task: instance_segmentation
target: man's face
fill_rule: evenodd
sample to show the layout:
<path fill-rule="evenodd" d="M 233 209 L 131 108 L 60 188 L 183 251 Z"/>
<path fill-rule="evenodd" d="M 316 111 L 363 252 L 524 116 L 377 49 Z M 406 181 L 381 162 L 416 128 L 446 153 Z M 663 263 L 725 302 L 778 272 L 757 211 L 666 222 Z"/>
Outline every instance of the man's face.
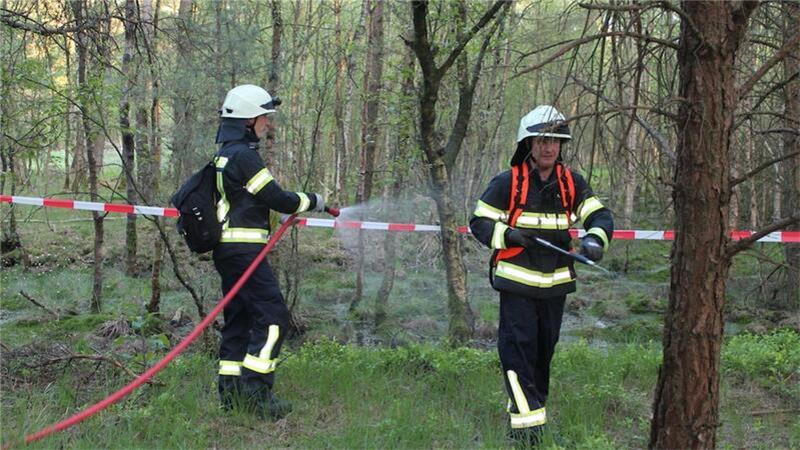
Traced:
<path fill-rule="evenodd" d="M 263 115 L 256 118 L 253 127 L 255 134 L 260 139 L 266 138 L 271 140 L 274 136 L 274 124 L 271 118 L 267 115 Z"/>
<path fill-rule="evenodd" d="M 545 169 L 552 168 L 557 160 L 560 152 L 560 140 L 556 138 L 542 137 L 536 137 L 531 140 L 531 154 L 535 161 L 537 166 L 541 169 Z"/>

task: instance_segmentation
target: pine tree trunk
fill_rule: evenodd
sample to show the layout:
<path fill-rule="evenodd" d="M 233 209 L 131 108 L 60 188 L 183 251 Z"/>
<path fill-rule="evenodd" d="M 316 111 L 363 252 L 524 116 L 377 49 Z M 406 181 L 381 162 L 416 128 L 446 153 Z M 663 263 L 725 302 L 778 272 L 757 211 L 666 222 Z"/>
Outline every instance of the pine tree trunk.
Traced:
<path fill-rule="evenodd" d="M 797 45 L 788 55 L 784 61 L 784 78 L 795 77 L 784 87 L 785 99 L 785 128 L 795 132 L 784 132 L 783 137 L 783 154 L 800 151 L 800 137 L 797 132 L 800 128 L 800 79 L 797 75 L 800 70 L 800 49 Z M 786 267 L 785 299 L 782 303 L 787 310 L 796 311 L 800 308 L 800 243 L 786 243 L 784 247 Z M 783 175 L 782 211 L 787 215 L 800 210 L 800 155 L 796 155 L 782 163 Z M 788 42 L 793 34 L 800 30 L 800 4 L 793 2 L 783 2 L 782 6 L 785 12 L 784 41 Z M 800 231 L 800 223 L 788 227 L 789 230 Z"/>
<path fill-rule="evenodd" d="M 734 67 L 736 53 L 745 35 L 748 19 L 756 6 L 755 2 L 684 1 L 681 6 L 686 15 L 683 19 L 678 60 L 680 72 L 680 97 L 685 99 L 678 113 L 677 165 L 673 195 L 676 218 L 676 239 L 673 247 L 669 305 L 665 321 L 663 348 L 663 363 L 658 376 L 649 448 L 715 448 L 716 430 L 719 425 L 719 374 L 720 350 L 723 334 L 723 309 L 730 257 L 727 253 L 730 191 L 730 173 L 729 156 L 734 115 L 738 101 Z M 688 20 L 702 32 L 702 38 L 694 31 Z"/>

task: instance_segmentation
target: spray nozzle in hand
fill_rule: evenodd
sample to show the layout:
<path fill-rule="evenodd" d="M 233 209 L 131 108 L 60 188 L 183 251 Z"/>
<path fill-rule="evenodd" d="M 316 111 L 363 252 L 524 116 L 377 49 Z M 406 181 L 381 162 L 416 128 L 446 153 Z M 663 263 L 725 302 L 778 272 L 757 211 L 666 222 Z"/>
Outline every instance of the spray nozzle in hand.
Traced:
<path fill-rule="evenodd" d="M 340 211 L 338 208 L 326 206 L 325 208 L 325 212 L 326 212 L 332 216 L 334 217 L 338 217 L 340 215 Z"/>

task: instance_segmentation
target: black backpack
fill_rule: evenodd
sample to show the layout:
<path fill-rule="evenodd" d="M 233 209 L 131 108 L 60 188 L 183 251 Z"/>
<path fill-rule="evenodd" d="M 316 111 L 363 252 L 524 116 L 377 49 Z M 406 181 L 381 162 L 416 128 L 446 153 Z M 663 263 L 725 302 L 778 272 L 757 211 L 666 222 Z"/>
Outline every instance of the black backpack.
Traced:
<path fill-rule="evenodd" d="M 222 224 L 216 218 L 216 205 L 221 196 L 216 187 L 216 170 L 214 162 L 209 162 L 200 170 L 187 179 L 172 197 L 171 202 L 177 209 L 180 215 L 176 224 L 176 229 L 184 238 L 190 250 L 197 253 L 205 253 L 214 249 L 220 241 L 222 230 Z"/>

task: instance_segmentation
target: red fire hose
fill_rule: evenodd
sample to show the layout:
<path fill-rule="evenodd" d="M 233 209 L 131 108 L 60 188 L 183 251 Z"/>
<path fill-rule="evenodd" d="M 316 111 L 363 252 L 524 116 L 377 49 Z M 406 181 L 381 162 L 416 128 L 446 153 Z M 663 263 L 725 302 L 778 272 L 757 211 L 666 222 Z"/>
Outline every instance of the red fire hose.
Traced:
<path fill-rule="evenodd" d="M 149 380 L 160 371 L 193 342 L 224 308 L 238 292 L 254 271 L 279 240 L 287 229 L 295 223 L 296 215 L 292 215 L 282 225 L 256 257 L 238 281 L 209 314 L 171 351 L 161 360 L 126 386 L 99 402 L 64 420 L 25 437 L 25 444 L 39 440 L 53 433 L 60 431 L 77 424 L 113 404 L 129 394 Z M 12 444 L 7 444 L 4 449 L 10 448 Z"/>

